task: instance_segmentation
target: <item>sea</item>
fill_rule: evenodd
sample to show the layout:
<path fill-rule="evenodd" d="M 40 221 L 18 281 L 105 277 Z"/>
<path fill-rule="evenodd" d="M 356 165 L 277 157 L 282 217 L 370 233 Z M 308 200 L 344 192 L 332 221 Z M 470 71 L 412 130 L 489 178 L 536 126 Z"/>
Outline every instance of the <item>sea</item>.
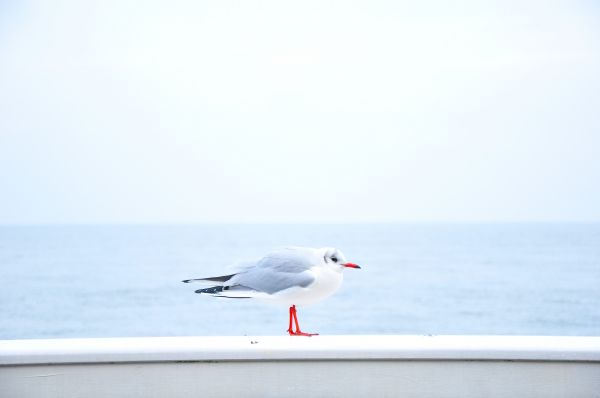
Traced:
<path fill-rule="evenodd" d="M 228 274 L 235 263 L 259 258 L 272 250 L 285 246 L 335 247 L 343 251 L 349 261 L 359 264 L 362 269 L 345 269 L 343 285 L 338 292 L 317 304 L 297 308 L 302 330 L 327 335 L 345 334 L 476 335 L 600 335 L 600 224 L 551 223 L 479 224 L 418 224 L 361 224 L 311 225 L 307 224 L 145 225 L 10 226 L 0 226 L 0 339 L 27 339 L 144 336 L 285 335 L 288 321 L 288 308 L 251 300 L 217 298 L 195 294 L 196 285 L 181 283 L 184 279 Z"/>

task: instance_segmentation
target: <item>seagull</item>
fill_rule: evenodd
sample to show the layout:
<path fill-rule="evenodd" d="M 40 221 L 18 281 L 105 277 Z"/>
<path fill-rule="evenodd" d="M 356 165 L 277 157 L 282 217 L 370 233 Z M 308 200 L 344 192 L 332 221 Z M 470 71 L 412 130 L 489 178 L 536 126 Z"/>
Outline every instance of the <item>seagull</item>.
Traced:
<path fill-rule="evenodd" d="M 221 276 L 183 280 L 184 283 L 197 282 L 210 284 L 210 287 L 199 289 L 194 293 L 207 294 L 216 297 L 247 299 L 255 299 L 289 306 L 289 326 L 287 331 L 290 336 L 313 336 L 318 334 L 301 332 L 297 315 L 296 305 L 307 305 L 315 303 L 333 294 L 341 285 L 343 278 L 342 271 L 346 268 L 358 269 L 362 267 L 348 261 L 340 250 L 328 247 L 322 248 L 288 247 L 268 254 L 258 261 L 242 265 L 240 272 Z"/>

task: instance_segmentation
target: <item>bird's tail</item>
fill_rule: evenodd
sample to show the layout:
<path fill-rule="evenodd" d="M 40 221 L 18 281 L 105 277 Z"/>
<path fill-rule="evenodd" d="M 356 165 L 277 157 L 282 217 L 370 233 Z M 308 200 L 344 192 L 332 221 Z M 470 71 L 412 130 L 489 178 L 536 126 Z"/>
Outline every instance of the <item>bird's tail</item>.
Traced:
<path fill-rule="evenodd" d="M 214 277 L 183 280 L 184 283 L 199 282 L 209 284 L 212 286 L 196 290 L 195 293 L 202 294 L 208 294 L 216 297 L 239 298 L 251 298 L 255 296 L 257 292 L 250 288 L 237 284 L 231 284 L 231 278 L 237 274 L 226 275 Z"/>
<path fill-rule="evenodd" d="M 205 283 L 216 284 L 217 286 L 221 286 L 227 282 L 234 276 L 237 274 L 229 274 L 231 275 L 227 275 L 215 277 L 202 278 L 192 279 L 183 280 L 182 282 L 187 283 L 196 282 Z"/>

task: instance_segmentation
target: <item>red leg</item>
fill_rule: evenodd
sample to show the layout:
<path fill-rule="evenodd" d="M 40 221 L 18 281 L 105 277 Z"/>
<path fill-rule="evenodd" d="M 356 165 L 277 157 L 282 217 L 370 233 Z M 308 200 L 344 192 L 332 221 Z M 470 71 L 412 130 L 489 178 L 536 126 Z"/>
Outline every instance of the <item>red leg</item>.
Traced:
<path fill-rule="evenodd" d="M 301 331 L 300 328 L 295 305 L 293 305 L 290 309 L 290 317 L 291 317 L 293 316 L 295 325 L 296 327 L 296 331 L 294 332 L 290 332 L 290 335 L 301 336 L 311 336 L 318 335 L 318 333 L 306 333 Z M 288 333 L 291 329 L 291 318 L 290 319 L 290 328 L 288 331 Z"/>
<path fill-rule="evenodd" d="M 294 335 L 294 332 L 292 328 L 292 325 L 293 311 L 291 306 L 289 309 L 289 326 L 287 331 L 289 334 L 290 335 Z"/>

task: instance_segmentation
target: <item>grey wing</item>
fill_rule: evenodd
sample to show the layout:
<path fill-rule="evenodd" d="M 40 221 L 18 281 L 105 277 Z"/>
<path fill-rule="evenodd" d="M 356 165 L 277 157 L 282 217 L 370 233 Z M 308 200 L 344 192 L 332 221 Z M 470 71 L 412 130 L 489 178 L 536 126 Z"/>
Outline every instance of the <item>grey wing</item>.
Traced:
<path fill-rule="evenodd" d="M 310 269 L 317 263 L 317 259 L 314 254 L 314 252 L 306 248 L 293 247 L 291 248 L 287 248 L 269 254 L 260 260 L 256 265 L 257 268 L 261 268 L 272 269 L 283 272 L 300 273 Z"/>
<path fill-rule="evenodd" d="M 271 294 L 293 287 L 306 287 L 313 283 L 315 278 L 310 269 L 312 265 L 311 259 L 298 253 L 288 252 L 287 251 L 272 254 L 265 257 L 258 262 L 255 267 L 239 274 L 235 275 L 230 281 L 230 283 L 244 286 L 259 291 Z"/>

